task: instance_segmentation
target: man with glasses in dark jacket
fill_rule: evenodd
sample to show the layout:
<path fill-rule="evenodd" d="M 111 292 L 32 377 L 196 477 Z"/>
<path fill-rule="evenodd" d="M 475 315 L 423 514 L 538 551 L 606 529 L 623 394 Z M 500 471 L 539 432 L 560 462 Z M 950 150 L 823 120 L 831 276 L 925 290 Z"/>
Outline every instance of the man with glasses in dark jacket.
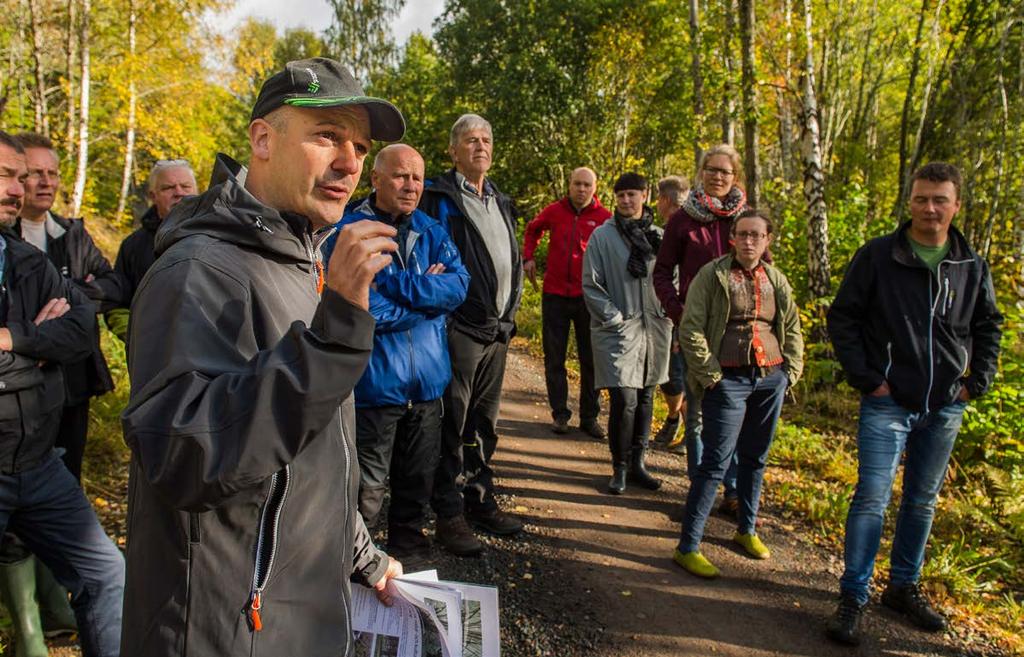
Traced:
<path fill-rule="evenodd" d="M 508 345 L 515 332 L 515 316 L 521 298 L 523 273 L 517 234 L 517 215 L 510 198 L 499 191 L 487 175 L 492 162 L 493 136 L 490 123 L 476 114 L 462 115 L 451 128 L 449 150 L 454 168 L 427 182 L 420 208 L 446 226 L 471 277 L 466 300 L 450 317 L 448 336 L 453 378 L 444 396 L 445 422 L 441 459 L 437 472 L 432 503 L 437 516 L 436 536 L 447 550 L 462 557 L 479 554 L 484 547 L 471 530 L 467 521 L 495 535 L 514 535 L 523 529 L 522 521 L 498 508 L 494 495 L 494 473 L 490 463 L 498 441 L 496 427 Z"/>
<path fill-rule="evenodd" d="M 65 395 L 61 367 L 90 355 L 95 325 L 94 306 L 74 285 L 62 277 L 39 249 L 22 241 L 13 228 L 23 202 L 28 171 L 22 144 L 6 133 L 0 131 L 0 298 L 0 531 L 9 530 L 54 573 L 59 583 L 70 591 L 84 657 L 117 657 L 125 565 L 120 553 L 102 529 L 81 487 L 53 449 Z M 15 611 L 16 654 L 33 657 L 47 654 L 37 621 Z M 26 586 L 6 589 L 8 606 L 24 610 Z"/>
<path fill-rule="evenodd" d="M 893 233 L 871 240 L 854 255 L 828 315 L 828 328 L 837 355 L 851 385 L 861 392 L 858 438 L 858 481 L 848 513 L 845 536 L 845 569 L 840 582 L 840 602 L 826 629 L 830 638 L 844 644 L 858 644 L 861 624 L 893 482 L 899 465 L 904 462 L 902 493 L 891 552 L 889 581 L 881 603 L 907 616 L 913 624 L 927 631 L 942 631 L 947 623 L 924 596 L 918 583 L 938 497 L 967 403 L 986 392 L 996 372 L 1002 322 L 987 262 L 973 251 L 962 234 L 951 224 L 960 207 L 961 174 L 953 165 L 933 161 L 913 174 L 909 205 L 911 219 Z"/>

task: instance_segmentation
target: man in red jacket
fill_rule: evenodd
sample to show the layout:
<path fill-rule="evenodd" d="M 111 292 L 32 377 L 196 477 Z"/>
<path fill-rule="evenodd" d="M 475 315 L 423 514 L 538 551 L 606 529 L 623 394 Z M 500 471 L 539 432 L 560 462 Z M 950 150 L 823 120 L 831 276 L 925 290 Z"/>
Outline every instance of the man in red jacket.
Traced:
<path fill-rule="evenodd" d="M 584 252 L 592 232 L 612 215 L 595 196 L 596 175 L 590 168 L 580 167 L 571 172 L 568 196 L 545 207 L 526 227 L 523 251 L 523 270 L 536 288 L 537 267 L 532 256 L 544 232 L 550 232 L 546 269 L 543 282 L 542 317 L 546 385 L 553 418 L 552 430 L 559 434 L 567 434 L 572 413 L 567 406 L 568 387 L 565 363 L 570 327 L 574 325 L 580 365 L 580 429 L 596 439 L 604 439 L 605 434 L 597 420 L 600 411 L 599 394 L 594 388 L 593 361 L 590 336 L 590 318 L 582 297 L 582 265 Z"/>

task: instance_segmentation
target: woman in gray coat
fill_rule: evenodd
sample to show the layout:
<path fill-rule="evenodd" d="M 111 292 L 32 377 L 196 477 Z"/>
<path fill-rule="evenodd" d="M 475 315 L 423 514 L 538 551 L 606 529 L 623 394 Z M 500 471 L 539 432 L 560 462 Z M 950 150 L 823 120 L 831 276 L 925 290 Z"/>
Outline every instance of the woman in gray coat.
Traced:
<path fill-rule="evenodd" d="M 620 494 L 625 491 L 627 479 L 647 489 L 656 490 L 662 484 L 645 469 L 645 457 L 653 409 L 654 387 L 668 379 L 668 357 L 672 327 L 654 293 L 651 274 L 663 231 L 653 224 L 653 211 L 644 205 L 648 195 L 648 183 L 640 174 L 626 172 L 613 185 L 616 200 L 614 217 L 593 232 L 585 252 L 583 267 L 583 285 L 584 299 L 591 316 L 591 330 L 595 369 L 595 388 L 608 388 L 611 402 L 609 416 L 608 437 L 614 472 L 608 486 L 609 493 Z"/>

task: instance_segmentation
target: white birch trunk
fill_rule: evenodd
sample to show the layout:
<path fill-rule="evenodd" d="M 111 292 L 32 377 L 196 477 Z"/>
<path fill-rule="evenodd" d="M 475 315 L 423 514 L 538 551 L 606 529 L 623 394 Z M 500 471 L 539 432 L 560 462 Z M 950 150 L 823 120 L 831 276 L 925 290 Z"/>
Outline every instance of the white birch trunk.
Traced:
<path fill-rule="evenodd" d="M 826 296 L 831 292 L 827 211 L 825 199 L 825 186 L 821 155 L 820 136 L 814 78 L 812 23 L 811 5 L 810 0 L 804 0 L 806 50 L 803 97 L 803 130 L 804 192 L 808 213 L 808 280 L 811 293 L 817 298 Z"/>
<path fill-rule="evenodd" d="M 115 218 L 119 221 L 125 210 L 126 203 L 132 179 L 136 130 L 136 112 L 137 98 L 135 78 L 136 72 L 136 14 L 134 0 L 129 0 L 128 35 L 128 64 L 129 86 L 128 112 L 126 130 L 124 164 L 116 214 Z"/>
<path fill-rule="evenodd" d="M 84 199 L 86 185 L 88 161 L 89 122 L 90 100 L 90 55 L 89 34 L 90 0 L 82 0 L 82 13 L 79 34 L 80 57 L 81 61 L 80 72 L 80 106 L 78 126 L 78 153 L 71 212 L 73 216 L 79 216 Z"/>
<path fill-rule="evenodd" d="M 41 27 L 39 20 L 39 8 L 36 0 L 28 0 L 28 7 L 30 19 L 30 27 L 32 35 L 32 55 L 35 83 L 35 131 L 49 136 L 48 110 L 45 86 L 45 79 L 42 61 L 42 48 L 43 50 Z"/>

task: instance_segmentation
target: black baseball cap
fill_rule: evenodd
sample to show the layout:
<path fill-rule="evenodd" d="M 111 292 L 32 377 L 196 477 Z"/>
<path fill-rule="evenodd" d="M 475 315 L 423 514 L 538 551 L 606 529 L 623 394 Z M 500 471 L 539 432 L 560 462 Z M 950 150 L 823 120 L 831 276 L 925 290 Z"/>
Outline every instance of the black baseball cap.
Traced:
<path fill-rule="evenodd" d="M 400 111 L 392 104 L 382 99 L 366 96 L 360 84 L 339 62 L 326 58 L 319 57 L 288 62 L 282 71 L 276 73 L 264 82 L 252 111 L 251 120 L 264 117 L 272 111 L 284 105 L 316 108 L 352 105 L 363 105 L 368 112 L 370 120 L 370 138 L 383 141 L 399 141 L 405 133 L 405 121 Z"/>

